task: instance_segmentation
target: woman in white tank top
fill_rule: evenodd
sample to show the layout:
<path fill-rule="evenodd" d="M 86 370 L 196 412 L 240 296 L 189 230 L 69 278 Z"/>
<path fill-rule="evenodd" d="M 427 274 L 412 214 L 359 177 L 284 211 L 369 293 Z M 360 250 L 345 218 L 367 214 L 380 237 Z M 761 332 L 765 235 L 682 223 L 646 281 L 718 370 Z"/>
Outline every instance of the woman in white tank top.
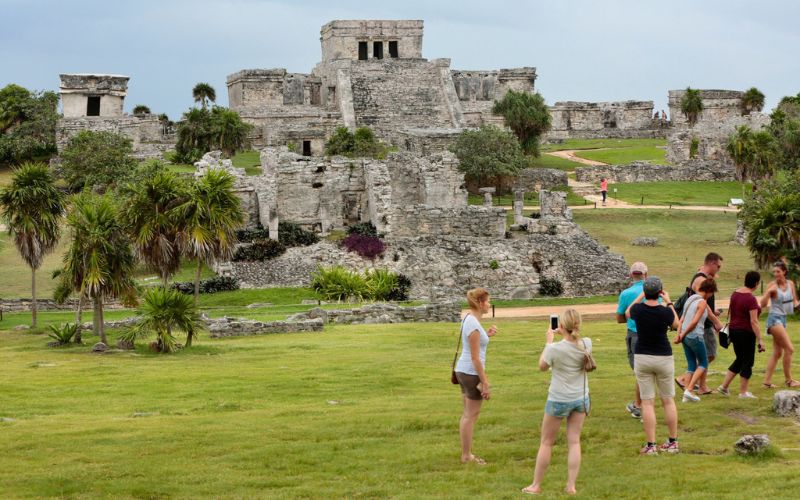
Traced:
<path fill-rule="evenodd" d="M 800 387 L 800 381 L 794 380 L 791 375 L 791 366 L 794 348 L 787 331 L 787 315 L 791 315 L 799 303 L 795 284 L 786 278 L 787 268 L 785 262 L 775 262 L 773 269 L 775 280 L 769 283 L 765 292 L 761 299 L 761 305 L 764 309 L 769 302 L 770 306 L 766 327 L 767 333 L 773 337 L 773 351 L 767 363 L 763 385 L 767 388 L 778 388 L 772 381 L 772 377 L 779 360 L 783 357 L 783 368 L 785 379 L 785 386 L 790 387 Z"/>

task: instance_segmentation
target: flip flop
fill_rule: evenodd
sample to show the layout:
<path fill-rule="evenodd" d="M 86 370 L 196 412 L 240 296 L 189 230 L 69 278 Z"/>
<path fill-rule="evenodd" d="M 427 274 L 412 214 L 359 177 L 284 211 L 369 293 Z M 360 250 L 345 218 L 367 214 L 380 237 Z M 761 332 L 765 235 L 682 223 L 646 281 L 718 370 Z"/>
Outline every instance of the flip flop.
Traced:
<path fill-rule="evenodd" d="M 800 387 L 800 381 L 795 380 L 791 380 L 786 382 L 786 386 L 792 388 Z"/>
<path fill-rule="evenodd" d="M 708 391 L 700 392 L 698 392 L 698 395 L 709 395 L 714 393 L 714 391 L 710 389 Z"/>
<path fill-rule="evenodd" d="M 487 464 L 487 462 L 483 459 L 479 457 L 475 456 L 472 457 L 472 458 L 465 462 L 461 462 L 464 464 L 471 463 L 482 466 Z"/>
<path fill-rule="evenodd" d="M 522 493 L 530 495 L 539 495 L 542 493 L 533 490 L 529 488 L 531 487 L 529 486 L 522 489 L 521 490 Z"/>
<path fill-rule="evenodd" d="M 678 378 L 675 378 L 674 380 L 676 384 L 677 385 L 683 390 L 685 390 L 685 385 L 684 385 L 679 382 Z"/>
<path fill-rule="evenodd" d="M 778 386 L 774 384 L 770 383 L 763 383 L 762 386 L 767 389 L 774 389 L 778 388 Z"/>

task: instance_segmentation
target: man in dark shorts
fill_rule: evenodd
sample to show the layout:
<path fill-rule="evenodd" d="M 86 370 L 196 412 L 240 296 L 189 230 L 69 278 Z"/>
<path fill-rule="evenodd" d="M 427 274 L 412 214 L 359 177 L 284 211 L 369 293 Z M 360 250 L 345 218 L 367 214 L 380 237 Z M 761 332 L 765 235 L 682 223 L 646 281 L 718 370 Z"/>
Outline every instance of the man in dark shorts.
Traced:
<path fill-rule="evenodd" d="M 692 278 L 691 289 L 696 293 L 701 285 L 706 279 L 711 278 L 717 279 L 718 274 L 721 268 L 723 259 L 718 253 L 711 252 L 706 255 L 703 264 Z M 711 316 L 718 316 L 723 312 L 715 308 L 715 295 L 711 295 L 707 302 L 709 310 L 709 317 L 704 324 L 704 341 L 708 357 L 708 363 L 711 364 L 716 357 L 718 343 Z M 706 370 L 699 382 L 698 395 L 709 394 L 713 392 L 707 385 L 707 376 L 708 370 Z M 683 388 L 688 381 L 684 375 L 675 380 Z"/>

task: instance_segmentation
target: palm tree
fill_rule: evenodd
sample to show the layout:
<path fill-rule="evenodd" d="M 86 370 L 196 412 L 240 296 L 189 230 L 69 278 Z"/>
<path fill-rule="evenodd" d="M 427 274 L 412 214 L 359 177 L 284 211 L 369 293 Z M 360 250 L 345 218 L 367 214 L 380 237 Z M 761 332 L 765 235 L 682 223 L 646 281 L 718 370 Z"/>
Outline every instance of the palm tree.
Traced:
<path fill-rule="evenodd" d="M 687 119 L 690 126 L 693 126 L 698 120 L 700 113 L 704 110 L 704 105 L 700 94 L 700 90 L 687 87 L 686 91 L 681 100 L 681 110 Z"/>
<path fill-rule="evenodd" d="M 56 249 L 61 233 L 60 225 L 64 214 L 64 195 L 56 188 L 48 167 L 41 163 L 26 163 L 13 171 L 11 185 L 0 192 L 0 206 L 2 206 L 2 216 L 21 256 L 31 269 L 32 319 L 32 327 L 36 328 L 37 320 L 36 293 L 36 271 L 41 265 L 45 255 Z"/>
<path fill-rule="evenodd" d="M 191 346 L 191 338 L 196 338 L 197 333 L 204 328 L 204 324 L 197 309 L 194 305 L 190 297 L 177 290 L 170 290 L 160 287 L 147 290 L 142 297 L 142 302 L 137 314 L 143 319 L 124 337 L 128 340 L 133 341 L 138 337 L 146 335 L 152 331 L 156 334 L 159 351 L 164 352 L 174 352 L 176 345 L 174 334 L 177 330 L 186 332 L 187 336 L 186 347 Z"/>
<path fill-rule="evenodd" d="M 167 171 L 161 171 L 140 183 L 126 185 L 122 191 L 125 202 L 122 211 L 122 219 L 130 234 L 137 257 L 149 267 L 158 272 L 166 289 L 170 277 L 180 268 L 180 250 L 178 242 L 178 236 L 180 232 L 180 222 L 176 208 L 185 201 L 188 189 L 185 183 L 174 173 Z"/>
<path fill-rule="evenodd" d="M 64 304 L 70 296 L 75 291 L 68 277 L 66 268 L 62 268 L 54 271 L 51 278 L 59 281 L 53 293 L 54 301 L 58 304 Z M 76 308 L 75 320 L 76 330 L 72 341 L 77 344 L 82 344 L 82 315 L 84 303 L 86 298 L 83 290 L 78 290 L 78 304 Z"/>
<path fill-rule="evenodd" d="M 248 134 L 252 131 L 253 127 L 250 123 L 243 122 L 237 112 L 224 107 L 216 107 L 212 110 L 211 119 L 211 127 L 213 131 L 213 138 L 216 146 L 222 150 L 224 156 L 229 158 L 248 143 Z"/>
<path fill-rule="evenodd" d="M 516 134 L 524 153 L 539 157 L 539 137 L 550 129 L 552 119 L 543 97 L 538 93 L 533 94 L 528 92 L 509 90 L 501 100 L 494 103 L 492 113 L 503 116 L 505 124 Z"/>
<path fill-rule="evenodd" d="M 82 193 L 74 197 L 72 210 L 66 219 L 72 231 L 72 242 L 64 257 L 63 286 L 78 292 L 80 297 L 85 296 L 93 300 L 93 329 L 100 337 L 101 342 L 108 344 L 104 328 L 103 313 L 103 299 L 108 298 L 121 298 L 128 304 L 135 302 L 136 288 L 131 276 L 135 266 L 135 258 L 117 206 L 109 195 L 99 195 L 88 193 Z"/>
<path fill-rule="evenodd" d="M 743 95 L 741 99 L 741 109 L 742 115 L 748 115 L 753 111 L 762 111 L 765 101 L 765 96 L 760 90 L 755 87 L 750 87 Z"/>
<path fill-rule="evenodd" d="M 215 102 L 216 96 L 215 90 L 209 83 L 200 82 L 194 86 L 192 92 L 194 101 L 202 103 L 202 108 L 206 110 L 208 102 Z"/>
<path fill-rule="evenodd" d="M 235 231 L 243 226 L 244 218 L 239 199 L 233 190 L 234 178 L 224 170 L 211 169 L 202 177 L 194 182 L 190 190 L 189 199 L 178 208 L 184 225 L 180 238 L 184 255 L 197 260 L 197 269 L 194 284 L 194 304 L 197 305 L 199 293 L 199 282 L 203 264 L 222 259 L 230 259 L 237 241 Z M 192 344 L 189 337 L 187 345 Z"/>
<path fill-rule="evenodd" d="M 754 181 L 771 178 L 775 173 L 780 154 L 776 140 L 766 129 L 754 133 L 747 125 L 740 125 L 730 137 L 727 146 L 727 150 L 734 162 L 739 179 L 743 183 L 749 179 Z M 744 185 L 742 188 L 744 193 Z"/>

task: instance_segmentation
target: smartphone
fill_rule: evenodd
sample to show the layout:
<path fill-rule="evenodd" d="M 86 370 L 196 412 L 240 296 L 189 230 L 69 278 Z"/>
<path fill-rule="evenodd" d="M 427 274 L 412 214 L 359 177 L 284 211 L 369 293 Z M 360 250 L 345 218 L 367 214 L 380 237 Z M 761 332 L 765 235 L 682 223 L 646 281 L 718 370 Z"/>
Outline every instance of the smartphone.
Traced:
<path fill-rule="evenodd" d="M 554 314 L 550 314 L 550 329 L 553 330 L 557 330 L 558 326 L 558 315 Z"/>

